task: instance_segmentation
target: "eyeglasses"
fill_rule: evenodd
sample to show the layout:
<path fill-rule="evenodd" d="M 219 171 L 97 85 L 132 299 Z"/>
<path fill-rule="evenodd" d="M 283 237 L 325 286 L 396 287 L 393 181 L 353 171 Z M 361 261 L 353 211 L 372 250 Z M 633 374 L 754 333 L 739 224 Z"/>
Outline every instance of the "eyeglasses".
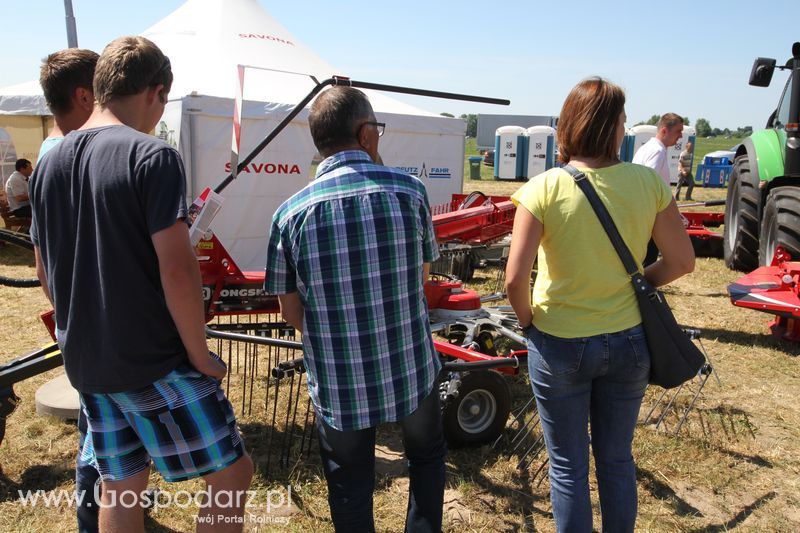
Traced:
<path fill-rule="evenodd" d="M 378 122 L 372 121 L 369 121 L 362 123 L 361 128 L 365 125 L 372 125 L 376 127 L 378 134 L 379 138 L 380 137 L 384 134 L 386 125 L 385 123 Z"/>

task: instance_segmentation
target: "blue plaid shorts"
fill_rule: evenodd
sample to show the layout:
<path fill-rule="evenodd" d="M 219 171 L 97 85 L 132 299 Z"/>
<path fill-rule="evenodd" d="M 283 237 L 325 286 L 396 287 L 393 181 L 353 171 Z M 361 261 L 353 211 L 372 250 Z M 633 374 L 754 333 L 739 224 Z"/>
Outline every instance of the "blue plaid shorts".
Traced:
<path fill-rule="evenodd" d="M 88 422 L 88 430 L 79 461 L 95 465 L 103 479 L 117 481 L 131 477 L 148 467 L 151 461 L 167 481 L 182 481 L 217 472 L 232 464 L 244 454 L 244 445 L 237 428 L 234 412 L 218 381 L 196 371 L 187 361 L 151 385 L 129 392 L 103 394 L 80 393 L 81 404 Z"/>

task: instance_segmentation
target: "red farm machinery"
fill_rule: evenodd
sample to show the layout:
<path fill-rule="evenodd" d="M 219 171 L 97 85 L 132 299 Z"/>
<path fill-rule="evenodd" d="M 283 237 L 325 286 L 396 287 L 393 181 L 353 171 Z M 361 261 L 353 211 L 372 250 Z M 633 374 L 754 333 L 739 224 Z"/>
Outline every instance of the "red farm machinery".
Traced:
<path fill-rule="evenodd" d="M 508 197 L 490 196 L 477 192 L 466 195 L 454 195 L 450 203 L 432 208 L 434 228 L 442 255 L 425 287 L 436 351 L 444 364 L 439 383 L 446 437 L 452 447 L 500 442 L 511 413 L 513 436 L 503 442 L 521 457 L 519 467 L 528 467 L 544 446 L 529 385 L 525 382 L 519 394 L 524 405 L 513 408 L 512 386 L 518 385 L 508 378 L 517 375 L 527 354 L 515 315 L 509 307 L 486 307 L 483 303 L 503 296 L 483 297 L 464 286 L 482 260 L 496 260 L 501 267 L 516 208 Z M 327 85 L 345 84 L 354 87 L 496 103 L 509 102 L 332 78 L 321 83 L 283 119 L 247 157 L 237 164 L 214 191 L 206 190 L 191 207 L 193 240 L 201 270 L 208 336 L 217 353 L 226 358 L 230 372 L 226 380 L 227 393 L 243 415 L 250 415 L 254 402 L 263 403 L 265 411 L 253 425 L 261 438 L 249 440 L 254 455 L 265 455 L 267 471 L 273 461 L 286 467 L 310 450 L 314 412 L 304 388 L 305 384 L 301 342 L 296 339 L 294 329 L 280 318 L 277 297 L 263 293 L 264 272 L 243 272 L 210 229 L 210 223 L 220 206 L 218 194 L 236 177 L 236 170 L 245 167 Z M 13 392 L 13 384 L 64 364 L 56 342 L 0 366 L 0 441 L 4 434 L 6 420 L 19 400 Z M 688 231 L 701 243 L 718 238 L 708 229 L 716 224 L 716 215 L 686 214 Z M 24 241 L 24 237 L 4 234 L 0 237 Z M 706 382 L 699 375 L 701 382 L 691 404 Z M 502 292 L 502 278 L 498 278 L 497 293 Z M 544 462 L 535 473 L 543 475 Z M 53 334 L 52 318 L 48 327 Z M 671 405 L 679 391 L 669 400 Z"/>

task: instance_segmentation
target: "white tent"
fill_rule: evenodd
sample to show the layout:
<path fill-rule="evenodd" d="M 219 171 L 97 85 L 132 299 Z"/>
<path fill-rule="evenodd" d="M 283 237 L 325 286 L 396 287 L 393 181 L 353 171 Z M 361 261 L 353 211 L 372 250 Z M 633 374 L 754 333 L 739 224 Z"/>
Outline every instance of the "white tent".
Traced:
<path fill-rule="evenodd" d="M 240 155 L 243 159 L 314 86 L 311 75 L 320 81 L 342 73 L 331 67 L 298 41 L 254 0 L 189 0 L 171 14 L 141 34 L 154 41 L 170 58 L 175 79 L 164 115 L 155 133 L 178 148 L 187 168 L 189 202 L 206 187 L 216 187 L 229 172 L 233 101 L 237 83 L 237 65 L 246 65 Z M 267 233 L 271 216 L 280 203 L 308 183 L 312 176 L 312 160 L 316 153 L 307 126 L 307 111 L 303 111 L 224 191 L 225 204 L 212 227 L 243 270 L 263 269 Z M 386 133 L 381 139 L 380 152 L 385 164 L 416 174 L 425 182 L 432 205 L 445 202 L 462 189 L 465 123 L 461 120 L 445 118 L 417 109 L 381 93 L 367 91 L 379 121 L 388 123 Z M 4 114 L 39 116 L 49 114 L 36 82 L 0 89 L 0 120 Z"/>

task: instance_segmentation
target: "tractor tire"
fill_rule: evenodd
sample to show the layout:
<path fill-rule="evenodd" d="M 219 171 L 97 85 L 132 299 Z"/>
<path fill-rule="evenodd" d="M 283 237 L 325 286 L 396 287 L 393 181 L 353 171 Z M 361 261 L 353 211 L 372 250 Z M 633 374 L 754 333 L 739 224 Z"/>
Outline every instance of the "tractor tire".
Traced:
<path fill-rule="evenodd" d="M 462 373 L 457 396 L 448 400 L 444 405 L 442 414 L 444 433 L 449 447 L 454 448 L 469 446 L 477 446 L 493 442 L 503 432 L 511 409 L 511 393 L 508 384 L 500 374 L 491 370 Z"/>
<path fill-rule="evenodd" d="M 750 271 L 758 267 L 759 237 L 759 222 L 758 215 L 760 200 L 759 177 L 751 173 L 748 155 L 743 155 L 735 158 L 727 193 L 724 221 L 723 246 L 723 254 L 726 265 L 732 269 L 743 271 Z"/>
<path fill-rule="evenodd" d="M 767 198 L 761 226 L 759 254 L 759 262 L 761 266 L 770 265 L 774 256 L 777 247 L 782 246 L 791 256 L 795 260 L 800 260 L 800 188 L 792 186 L 785 186 L 772 189 Z"/>

